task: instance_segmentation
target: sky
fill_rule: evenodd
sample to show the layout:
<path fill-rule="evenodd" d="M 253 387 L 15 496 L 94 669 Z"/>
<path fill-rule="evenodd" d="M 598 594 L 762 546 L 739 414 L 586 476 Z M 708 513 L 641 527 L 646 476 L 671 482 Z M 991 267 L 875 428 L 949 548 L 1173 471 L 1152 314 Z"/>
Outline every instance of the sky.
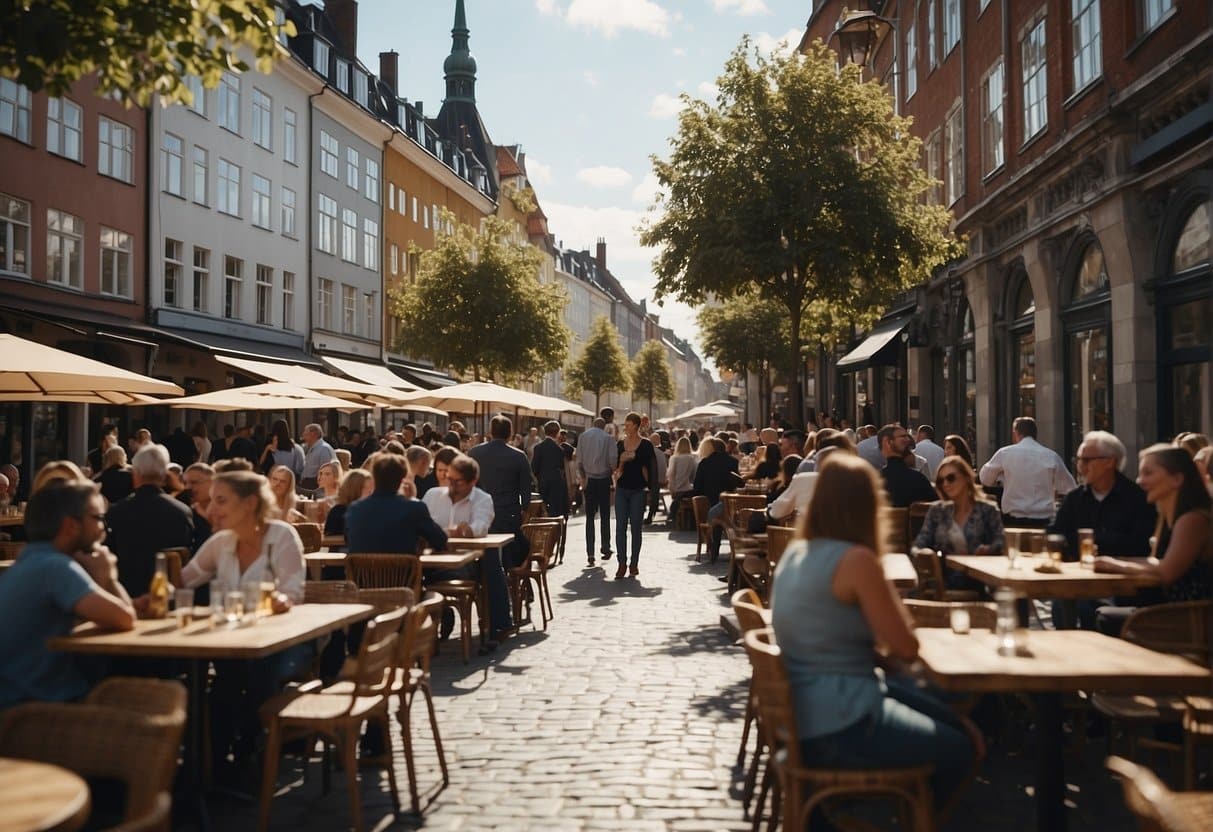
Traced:
<path fill-rule="evenodd" d="M 599 236 L 607 241 L 607 265 L 635 300 L 648 299 L 650 308 L 681 337 L 691 339 L 702 357 L 693 310 L 670 299 L 655 308 L 651 264 L 656 251 L 640 247 L 636 227 L 644 220 L 656 189 L 650 157 L 668 155 L 669 139 L 676 131 L 681 92 L 713 101 L 716 80 L 731 52 L 747 32 L 765 52 L 784 40 L 798 43 L 812 4 L 806 0 L 466 0 L 471 51 L 477 62 L 477 105 L 494 144 L 522 146 L 529 176 L 553 234 L 565 247 L 593 250 Z M 426 115 L 437 115 L 445 91 L 441 64 L 450 50 L 455 0 L 360 0 L 358 56 L 371 71 L 378 73 L 378 53 L 394 49 L 399 53 L 400 96 L 423 102 Z"/>

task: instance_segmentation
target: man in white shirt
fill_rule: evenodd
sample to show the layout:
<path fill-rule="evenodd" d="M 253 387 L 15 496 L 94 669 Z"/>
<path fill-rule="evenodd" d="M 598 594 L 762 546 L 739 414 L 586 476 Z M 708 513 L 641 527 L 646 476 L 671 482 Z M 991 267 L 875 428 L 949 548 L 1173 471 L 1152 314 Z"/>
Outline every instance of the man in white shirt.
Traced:
<path fill-rule="evenodd" d="M 1036 441 L 1037 427 L 1032 417 L 1018 417 L 1013 424 L 1014 444 L 1000 448 L 980 470 L 979 479 L 984 486 L 1004 485 L 1001 506 L 1005 526 L 1022 526 L 1044 528 L 1053 519 L 1055 495 L 1065 495 L 1078 486 L 1059 455 Z"/>
<path fill-rule="evenodd" d="M 451 537 L 482 537 L 486 535 L 494 518 L 493 498 L 487 492 L 475 487 L 479 476 L 479 465 L 473 458 L 460 454 L 452 460 L 448 469 L 448 486 L 432 488 L 426 491 L 422 499 L 435 522 L 444 527 Z"/>
<path fill-rule="evenodd" d="M 924 472 L 933 482 L 939 466 L 946 454 L 943 448 L 934 442 L 934 428 L 929 425 L 922 425 L 918 428 L 914 450 L 916 454 L 926 460 L 928 467 L 928 471 Z"/>
<path fill-rule="evenodd" d="M 856 448 L 859 456 L 869 463 L 878 471 L 882 470 L 885 464 L 884 456 L 881 451 L 880 443 L 875 426 L 871 425 L 864 425 L 861 429 L 865 437 L 858 442 Z"/>

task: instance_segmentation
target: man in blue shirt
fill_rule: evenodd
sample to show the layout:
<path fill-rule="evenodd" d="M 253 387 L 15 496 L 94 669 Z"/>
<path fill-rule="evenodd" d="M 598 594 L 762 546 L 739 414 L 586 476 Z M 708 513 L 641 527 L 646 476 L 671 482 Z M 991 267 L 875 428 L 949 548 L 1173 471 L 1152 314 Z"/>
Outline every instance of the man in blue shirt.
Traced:
<path fill-rule="evenodd" d="M 603 561 L 612 558 L 610 546 L 610 520 L 612 475 L 618 461 L 618 442 L 603 430 L 614 414 L 613 409 L 607 407 L 602 409 L 600 418 L 594 420 L 593 427 L 583 432 L 579 438 L 576 449 L 576 462 L 583 486 L 586 517 L 585 527 L 587 566 L 594 566 L 595 530 L 595 518 L 598 517 L 601 531 L 601 554 Z"/>
<path fill-rule="evenodd" d="M 79 699 L 89 691 L 90 683 L 70 653 L 50 650 L 45 643 L 52 637 L 68 635 L 79 618 L 110 629 L 131 630 L 136 618 L 130 599 L 117 579 L 116 558 L 99 543 L 106 537 L 104 503 L 95 484 L 84 480 L 49 484 L 30 498 L 24 527 L 29 542 L 0 582 L 0 709 L 26 700 L 65 701 Z"/>
<path fill-rule="evenodd" d="M 424 503 L 403 496 L 398 492 L 406 472 L 406 459 L 402 456 L 381 452 L 373 457 L 371 471 L 375 486 L 372 494 L 351 504 L 346 513 L 346 548 L 349 553 L 391 553 L 414 554 L 419 553 L 418 539 L 423 537 L 434 550 L 446 549 L 447 534 L 432 518 Z"/>

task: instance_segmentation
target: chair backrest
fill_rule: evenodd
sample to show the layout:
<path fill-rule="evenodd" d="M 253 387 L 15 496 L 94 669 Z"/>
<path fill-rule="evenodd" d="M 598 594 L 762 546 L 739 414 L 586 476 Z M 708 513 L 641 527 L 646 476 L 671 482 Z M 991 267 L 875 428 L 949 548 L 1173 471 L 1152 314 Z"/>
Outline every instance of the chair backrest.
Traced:
<path fill-rule="evenodd" d="M 692 497 L 691 502 L 696 523 L 701 525 L 708 523 L 708 514 L 711 508 L 708 498 L 702 495 L 697 495 Z"/>
<path fill-rule="evenodd" d="M 91 690 L 84 700 L 85 704 L 113 707 L 133 712 L 154 720 L 170 723 L 180 721 L 183 726 L 186 713 L 187 693 L 183 685 L 175 681 L 147 678 L 114 676 L 103 680 Z"/>
<path fill-rule="evenodd" d="M 354 603 L 368 604 L 374 607 L 377 614 L 391 612 L 403 608 L 409 608 L 414 605 L 417 597 L 413 590 L 407 587 L 391 587 L 387 588 L 377 588 L 357 589 Z"/>
<path fill-rule="evenodd" d="M 397 659 L 397 650 L 402 628 L 409 610 L 401 608 L 378 615 L 367 625 L 358 654 L 353 677 L 355 696 L 351 698 L 350 708 L 354 707 L 357 697 L 386 695 L 390 691 L 391 675 L 387 671 L 394 667 Z"/>
<path fill-rule="evenodd" d="M 344 580 L 306 581 L 304 585 L 304 603 L 312 604 L 335 603 L 359 603 L 359 590 L 357 584 L 352 581 Z"/>
<path fill-rule="evenodd" d="M 532 499 L 526 508 L 523 512 L 523 522 L 525 523 L 535 519 L 546 517 L 546 509 L 545 504 L 542 499 Z"/>
<path fill-rule="evenodd" d="M 968 610 L 970 617 L 971 628 L 992 630 L 996 627 L 997 609 L 994 604 L 974 602 L 951 602 L 914 599 L 907 599 L 903 602 L 912 615 L 915 626 L 927 628 L 946 628 L 951 626 L 951 611 L 955 608 L 962 608 Z"/>
<path fill-rule="evenodd" d="M 171 817 L 172 801 L 169 792 L 160 792 L 156 797 L 154 807 L 151 811 L 136 818 L 129 819 L 114 827 L 110 828 L 107 832 L 169 832 L 171 828 Z"/>
<path fill-rule="evenodd" d="M 945 598 L 945 589 L 940 556 L 935 551 L 919 550 L 911 553 L 911 559 L 918 577 L 918 586 L 915 593 L 923 598 L 940 601 Z"/>
<path fill-rule="evenodd" d="M 1213 600 L 1175 602 L 1139 608 L 1125 621 L 1122 638 L 1157 651 L 1191 656 L 1202 661 L 1208 660 L 1210 622 L 1213 611 Z"/>
<path fill-rule="evenodd" d="M 767 537 L 767 556 L 773 565 L 777 564 L 795 536 L 795 528 L 788 526 L 773 526 L 769 525 L 766 529 Z"/>
<path fill-rule="evenodd" d="M 916 539 L 917 535 L 924 523 L 927 513 L 934 502 L 924 501 L 916 501 L 909 506 L 908 513 L 908 537 L 911 542 Z"/>
<path fill-rule="evenodd" d="M 413 590 L 415 596 L 419 596 L 421 591 L 421 575 L 420 560 L 417 555 L 393 553 L 362 553 L 346 555 L 345 562 L 347 576 L 361 589 L 390 588 L 406 587 Z"/>
<path fill-rule="evenodd" d="M 428 670 L 429 660 L 437 646 L 437 633 L 434 619 L 440 613 L 443 603 L 442 595 L 433 591 L 425 593 L 421 600 L 410 609 L 404 627 L 402 640 L 398 651 L 397 666 L 405 670 L 419 665 L 424 670 Z"/>
<path fill-rule="evenodd" d="M 725 525 L 730 525 L 742 529 L 746 520 L 743 509 L 766 510 L 766 497 L 760 494 L 751 494 L 733 493 L 722 495 L 721 499 L 725 506 L 725 515 L 724 519 Z"/>
<path fill-rule="evenodd" d="M 888 538 L 887 543 L 891 551 L 898 552 L 906 552 L 910 549 L 908 536 L 909 522 L 909 509 L 890 507 L 885 510 L 886 524 L 888 531 Z"/>
<path fill-rule="evenodd" d="M 319 523 L 309 522 L 294 524 L 294 527 L 300 538 L 304 552 L 313 552 L 319 550 L 323 544 L 323 530 Z"/>
<path fill-rule="evenodd" d="M 744 632 L 743 642 L 752 667 L 752 691 L 757 701 L 760 717 L 759 723 L 773 755 L 780 753 L 786 754 L 787 764 L 793 768 L 800 768 L 799 743 L 790 686 L 779 648 L 774 639 L 774 631 L 769 627 Z"/>
<path fill-rule="evenodd" d="M 553 519 L 532 520 L 524 523 L 520 529 L 529 543 L 528 560 L 532 561 L 543 570 L 554 564 L 555 555 L 560 538 L 561 524 L 560 519 Z"/>
<path fill-rule="evenodd" d="M 26 543 L 18 541 L 0 541 L 0 560 L 15 560 Z"/>
<path fill-rule="evenodd" d="M 744 588 L 736 591 L 731 598 L 731 605 L 743 634 L 752 630 L 760 630 L 767 626 L 762 615 L 764 605 L 758 594 L 752 588 Z"/>
<path fill-rule="evenodd" d="M 1138 828 L 1144 832 L 1195 832 L 1208 829 L 1197 820 L 1185 818 L 1182 809 L 1176 806 L 1172 792 L 1148 769 L 1116 756 L 1110 756 L 1105 763 L 1108 769 L 1120 776 L 1127 806 L 1138 820 Z"/>

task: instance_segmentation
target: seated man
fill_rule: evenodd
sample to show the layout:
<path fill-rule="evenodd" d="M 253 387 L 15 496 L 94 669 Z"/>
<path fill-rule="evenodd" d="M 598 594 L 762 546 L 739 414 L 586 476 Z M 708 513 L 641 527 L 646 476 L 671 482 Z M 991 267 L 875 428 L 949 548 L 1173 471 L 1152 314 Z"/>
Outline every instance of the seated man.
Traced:
<path fill-rule="evenodd" d="M 110 546 L 118 558 L 119 576 L 124 588 L 135 597 L 147 592 L 155 571 L 156 553 L 168 548 L 194 548 L 193 512 L 181 502 L 165 493 L 163 489 L 169 464 L 169 453 L 163 445 L 149 444 L 141 448 L 133 459 L 132 474 L 135 490 L 127 497 L 111 506 L 107 514 Z"/>
<path fill-rule="evenodd" d="M 0 709 L 26 700 L 69 701 L 84 697 L 91 685 L 74 654 L 50 650 L 45 643 L 52 637 L 68 635 L 80 617 L 110 629 L 131 630 L 136 616 L 129 597 L 117 578 L 116 558 L 99 543 L 106 537 L 104 503 L 95 484 L 85 481 L 51 483 L 32 496 L 25 517 L 25 529 L 29 542 L 0 581 Z"/>
<path fill-rule="evenodd" d="M 375 489 L 370 495 L 351 504 L 346 513 L 346 548 L 349 553 L 398 553 L 415 554 L 420 552 L 419 538 L 424 538 L 433 549 L 445 549 L 448 535 L 434 521 L 425 505 L 421 501 L 405 497 L 398 492 L 405 476 L 406 462 L 403 456 L 387 453 L 378 453 L 372 458 L 371 471 Z"/>

